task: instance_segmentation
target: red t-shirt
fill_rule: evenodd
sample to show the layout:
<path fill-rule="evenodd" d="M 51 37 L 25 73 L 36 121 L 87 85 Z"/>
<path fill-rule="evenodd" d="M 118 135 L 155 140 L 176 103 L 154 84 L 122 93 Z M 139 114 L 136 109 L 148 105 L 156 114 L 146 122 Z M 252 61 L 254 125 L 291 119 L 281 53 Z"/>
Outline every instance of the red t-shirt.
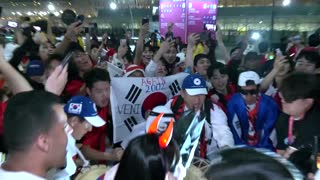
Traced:
<path fill-rule="evenodd" d="M 64 94 L 72 97 L 73 96 L 77 95 L 77 94 L 80 90 L 83 85 L 84 85 L 84 81 L 79 79 L 80 80 L 72 80 L 68 82 L 65 88 Z"/>
<path fill-rule="evenodd" d="M 4 126 L 3 128 L 4 122 L 4 114 L 7 104 L 6 100 L 5 102 L 1 102 L 0 105 L 0 136 L 4 135 L 3 134 L 3 130 Z"/>
<path fill-rule="evenodd" d="M 83 145 L 87 145 L 96 150 L 103 152 L 105 151 L 106 147 L 105 140 L 106 142 L 106 128 L 107 128 L 106 124 L 104 126 L 100 127 L 94 127 L 93 126 L 92 131 L 89 132 L 83 137 L 82 142 Z M 103 107 L 105 108 L 101 108 L 98 112 L 98 115 L 106 122 L 107 122 L 108 107 Z"/>

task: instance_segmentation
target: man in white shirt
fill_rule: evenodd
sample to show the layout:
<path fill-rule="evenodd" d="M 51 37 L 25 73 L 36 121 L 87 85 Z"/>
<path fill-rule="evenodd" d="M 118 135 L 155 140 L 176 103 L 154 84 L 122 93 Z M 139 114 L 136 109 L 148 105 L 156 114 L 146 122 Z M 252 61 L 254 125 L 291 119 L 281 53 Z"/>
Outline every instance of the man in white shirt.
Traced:
<path fill-rule="evenodd" d="M 175 97 L 171 99 L 167 102 L 166 107 L 170 108 L 174 114 L 176 122 L 177 120 L 178 122 L 183 113 L 189 110 L 192 110 L 196 112 L 200 110 L 204 111 L 206 115 L 206 119 L 200 140 L 199 153 L 196 153 L 196 155 L 210 160 L 213 153 L 217 150 L 222 148 L 234 146 L 234 141 L 229 127 L 227 121 L 227 116 L 220 107 L 213 103 L 208 99 L 206 99 L 207 90 L 206 81 L 201 75 L 196 73 L 197 74 L 191 74 L 186 77 L 183 82 L 182 85 L 181 95 Z"/>
<path fill-rule="evenodd" d="M 18 94 L 10 99 L 4 115 L 4 135 L 6 144 L 8 151 L 8 159 L 1 165 L 0 172 L 0 180 L 13 180 L 17 179 L 32 180 L 44 180 L 49 169 L 64 166 L 65 162 L 67 139 L 67 133 L 73 130 L 67 125 L 67 117 L 63 110 L 63 106 L 59 97 L 51 93 L 43 91 L 31 91 Z"/>
<path fill-rule="evenodd" d="M 102 127 L 105 123 L 98 114 L 96 109 L 96 105 L 90 98 L 83 96 L 73 96 L 67 103 L 64 107 L 64 110 L 68 116 L 68 124 L 72 127 L 73 131 L 71 135 L 68 135 L 67 153 L 66 160 L 66 167 L 60 171 L 55 174 L 55 180 L 67 180 L 71 178 L 69 177 L 76 173 L 77 166 L 85 166 L 90 165 L 76 146 L 76 140 L 80 140 L 86 133 L 92 130 L 92 126 L 97 127 Z M 79 155 L 80 159 L 77 158 L 77 155 Z"/>

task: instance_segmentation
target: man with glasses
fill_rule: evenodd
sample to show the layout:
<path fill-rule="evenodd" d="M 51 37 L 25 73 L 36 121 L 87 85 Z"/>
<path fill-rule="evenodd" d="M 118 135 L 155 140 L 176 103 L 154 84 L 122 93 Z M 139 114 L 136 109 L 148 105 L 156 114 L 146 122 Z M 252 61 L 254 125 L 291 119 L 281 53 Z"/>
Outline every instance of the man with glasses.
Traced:
<path fill-rule="evenodd" d="M 227 106 L 227 110 L 228 122 L 234 138 L 236 145 L 244 145 L 263 148 L 274 149 L 272 142 L 270 138 L 270 135 L 274 128 L 275 123 L 278 117 L 279 113 L 278 107 L 274 100 L 270 97 L 259 93 L 259 89 L 260 79 L 259 75 L 253 71 L 247 71 L 241 73 L 238 80 L 239 92 L 234 95 L 229 102 Z"/>

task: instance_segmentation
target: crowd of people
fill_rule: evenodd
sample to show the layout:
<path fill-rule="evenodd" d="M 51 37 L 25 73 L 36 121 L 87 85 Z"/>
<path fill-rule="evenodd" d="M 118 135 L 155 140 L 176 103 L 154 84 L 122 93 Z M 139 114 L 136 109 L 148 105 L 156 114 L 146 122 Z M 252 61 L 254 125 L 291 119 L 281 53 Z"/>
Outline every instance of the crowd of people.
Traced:
<path fill-rule="evenodd" d="M 149 180 L 182 179 L 188 176 L 186 159 L 193 156 L 208 160 L 212 165 L 202 174 L 207 180 L 233 179 L 317 179 L 318 163 L 317 159 L 320 130 L 320 75 L 320 31 L 316 31 L 305 41 L 298 35 L 288 39 L 286 46 L 273 50 L 268 45 L 267 40 L 259 42 L 256 49 L 251 48 L 253 42 L 245 38 L 228 53 L 223 41 L 221 29 L 217 30 L 214 40 L 209 32 L 207 40 L 202 41 L 198 33 L 190 34 L 186 42 L 182 42 L 180 37 L 175 37 L 173 32 L 174 24 L 170 24 L 167 35 L 160 39 L 157 32 L 150 33 L 148 22 L 141 26 L 134 51 L 129 46 L 130 39 L 125 34 L 112 42 L 106 33 L 99 42 L 95 33 L 85 30 L 86 23 L 78 21 L 74 12 L 68 10 L 64 12 L 72 15 L 62 41 L 56 43 L 49 18 L 45 28 L 40 31 L 34 30 L 34 22 L 26 17 L 19 28 L 14 29 L 16 42 L 0 44 L 0 150 L 4 155 L 0 170 L 0 179 L 74 179 L 81 168 L 96 164 L 114 166 L 99 178 L 120 180 L 129 179 Z M 145 113 L 145 120 L 134 126 L 129 136 L 119 143 L 113 142 L 114 128 L 110 97 L 110 90 L 114 77 L 107 69 L 111 65 L 123 72 L 122 78 L 164 77 L 182 73 L 188 73 L 182 81 L 180 94 L 164 102 L 158 102 Z M 201 127 L 198 140 L 188 157 L 183 156 L 181 140 L 175 138 L 176 122 L 185 121 L 187 112 L 200 112 L 205 119 Z M 223 61 L 217 61 L 215 53 L 216 49 L 223 54 Z M 82 35 L 86 37 L 83 43 Z"/>

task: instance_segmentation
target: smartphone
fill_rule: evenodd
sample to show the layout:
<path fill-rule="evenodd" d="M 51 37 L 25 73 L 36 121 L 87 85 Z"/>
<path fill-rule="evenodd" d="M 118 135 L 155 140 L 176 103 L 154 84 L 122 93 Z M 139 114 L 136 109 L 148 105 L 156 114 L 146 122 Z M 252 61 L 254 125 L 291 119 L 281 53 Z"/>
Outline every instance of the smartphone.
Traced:
<path fill-rule="evenodd" d="M 145 17 L 142 19 L 142 25 L 145 25 L 143 24 L 149 23 L 149 18 Z"/>
<path fill-rule="evenodd" d="M 82 25 L 83 21 L 84 23 L 85 16 L 83 15 L 78 15 L 77 19 L 76 20 L 81 22 L 78 26 Z"/>
<path fill-rule="evenodd" d="M 65 67 L 70 61 L 73 54 L 72 50 L 71 52 L 68 53 L 64 58 L 61 64 L 62 64 L 63 67 Z"/>
<path fill-rule="evenodd" d="M 216 25 L 214 24 L 204 24 L 204 30 L 212 31 L 216 31 Z"/>

